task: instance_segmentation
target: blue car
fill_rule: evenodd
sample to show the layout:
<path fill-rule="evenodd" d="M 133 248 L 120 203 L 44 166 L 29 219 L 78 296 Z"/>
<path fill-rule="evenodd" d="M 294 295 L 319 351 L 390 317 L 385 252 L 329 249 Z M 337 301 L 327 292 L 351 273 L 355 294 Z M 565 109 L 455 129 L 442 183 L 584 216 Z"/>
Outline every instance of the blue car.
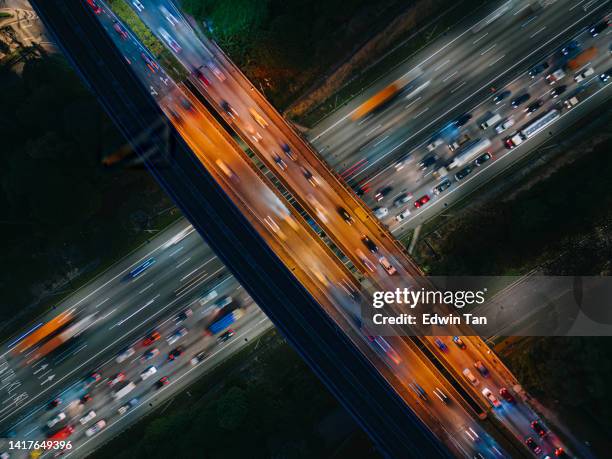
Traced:
<path fill-rule="evenodd" d="M 150 258 L 145 261 L 136 267 L 132 269 L 129 273 L 129 277 L 134 278 L 138 277 L 141 274 L 156 262 L 156 258 Z"/>
<path fill-rule="evenodd" d="M 435 338 L 435 343 L 441 351 L 446 352 L 448 349 L 447 345 L 439 338 Z"/>

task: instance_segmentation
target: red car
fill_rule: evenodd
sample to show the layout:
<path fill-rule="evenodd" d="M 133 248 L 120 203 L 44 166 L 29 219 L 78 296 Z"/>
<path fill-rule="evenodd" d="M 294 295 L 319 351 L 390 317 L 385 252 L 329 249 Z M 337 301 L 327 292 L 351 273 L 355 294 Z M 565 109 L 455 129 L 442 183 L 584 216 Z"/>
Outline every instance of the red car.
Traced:
<path fill-rule="evenodd" d="M 542 452 L 542 448 L 538 445 L 532 437 L 529 437 L 525 439 L 525 443 L 535 454 L 539 454 Z"/>
<path fill-rule="evenodd" d="M 87 0 L 88 5 L 91 7 L 92 11 L 96 14 L 100 14 L 102 10 L 101 11 L 101 7 L 97 4 L 95 0 Z"/>
<path fill-rule="evenodd" d="M 70 425 L 68 425 L 55 433 L 48 436 L 49 440 L 63 440 L 69 437 L 74 431 L 74 427 Z"/>
<path fill-rule="evenodd" d="M 155 383 L 157 389 L 159 389 L 168 384 L 169 384 L 169 378 L 166 376 L 164 376 Z"/>
<path fill-rule="evenodd" d="M 161 337 L 158 331 L 153 331 L 153 332 L 146 336 L 143 341 L 143 345 L 145 346 L 149 346 L 154 342 L 160 339 Z"/>
<path fill-rule="evenodd" d="M 503 387 L 499 390 L 499 395 L 505 400 L 510 403 L 514 403 L 515 401 L 515 399 L 513 395 L 509 392 L 507 388 Z"/>
<path fill-rule="evenodd" d="M 428 202 L 429 202 L 430 198 L 428 195 L 424 195 L 414 202 L 414 206 L 417 208 L 419 208 Z"/>
<path fill-rule="evenodd" d="M 168 354 L 168 360 L 171 361 L 175 360 L 177 358 L 181 355 L 183 354 L 183 350 L 181 347 L 177 347 Z"/>
<path fill-rule="evenodd" d="M 531 422 L 531 428 L 541 437 L 542 437 L 546 435 L 546 431 L 542 425 L 537 421 L 535 420 Z"/>
<path fill-rule="evenodd" d="M 121 373 L 118 373 L 108 381 L 109 386 L 112 387 L 125 379 L 125 374 Z"/>
<path fill-rule="evenodd" d="M 113 27 L 114 29 L 117 33 L 123 40 L 127 40 L 128 36 L 128 34 L 124 27 L 118 22 L 114 21 Z"/>
<path fill-rule="evenodd" d="M 211 86 L 210 80 L 208 80 L 201 70 L 196 68 L 193 72 L 197 79 L 201 81 L 204 85 L 208 87 Z"/>

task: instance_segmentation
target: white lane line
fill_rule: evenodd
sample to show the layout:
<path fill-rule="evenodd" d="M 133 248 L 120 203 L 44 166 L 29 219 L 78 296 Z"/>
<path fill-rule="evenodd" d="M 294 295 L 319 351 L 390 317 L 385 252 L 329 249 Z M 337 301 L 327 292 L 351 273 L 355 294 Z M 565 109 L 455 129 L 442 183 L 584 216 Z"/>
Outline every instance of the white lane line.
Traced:
<path fill-rule="evenodd" d="M 143 306 L 125 318 L 121 320 L 114 325 L 109 328 L 109 330 L 121 325 L 134 316 L 144 309 L 149 306 L 161 295 L 159 294 L 158 293 L 155 297 L 150 300 Z"/>
<path fill-rule="evenodd" d="M 537 19 L 538 16 L 533 16 L 521 25 L 521 28 L 524 28 L 536 19 Z"/>
<path fill-rule="evenodd" d="M 571 11 L 579 6 L 587 0 L 581 0 L 581 1 L 577 3 L 571 7 L 570 6 L 569 11 Z"/>
<path fill-rule="evenodd" d="M 422 96 L 419 96 L 419 97 L 415 99 L 406 105 L 405 104 L 404 109 L 407 109 L 413 105 L 413 104 L 422 99 Z"/>
<path fill-rule="evenodd" d="M 206 262 L 193 270 L 189 273 L 184 276 L 180 279 L 181 282 L 192 275 L 196 272 L 203 268 L 205 266 L 211 261 L 214 259 L 211 259 Z"/>
<path fill-rule="evenodd" d="M 429 110 L 429 107 L 426 107 L 426 108 L 414 116 L 413 119 L 416 119 L 417 118 Z"/>
<path fill-rule="evenodd" d="M 454 93 L 455 92 L 465 85 L 466 83 L 465 81 L 461 83 L 460 84 L 450 91 L 450 93 Z"/>
<path fill-rule="evenodd" d="M 367 137 L 373 133 L 375 131 L 382 127 L 382 125 L 380 124 L 376 126 L 369 131 L 365 133 L 366 138 Z"/>
<path fill-rule="evenodd" d="M 452 73 L 443 79 L 442 81 L 445 82 L 447 81 L 456 75 L 457 75 L 458 71 L 456 71 Z"/>
<path fill-rule="evenodd" d="M 496 44 L 494 44 L 488 48 L 479 54 L 482 56 L 484 55 L 496 47 Z"/>
<path fill-rule="evenodd" d="M 540 33 L 546 29 L 546 26 L 543 26 L 542 28 L 530 35 L 530 38 L 533 38 Z"/>
<path fill-rule="evenodd" d="M 373 147 L 375 147 L 379 145 L 384 142 L 388 137 L 389 139 L 389 135 L 387 135 L 385 136 L 374 144 Z"/>
<path fill-rule="evenodd" d="M 537 80 L 535 81 L 529 85 L 529 89 L 530 88 L 540 83 L 540 80 Z"/>
<path fill-rule="evenodd" d="M 175 268 L 179 268 L 186 263 L 192 258 L 190 257 L 189 257 L 177 264 Z"/>
<path fill-rule="evenodd" d="M 142 289 L 137 293 L 141 294 L 143 293 L 154 285 L 154 283 L 152 283 Z"/>
<path fill-rule="evenodd" d="M 476 44 L 487 36 L 488 36 L 489 33 L 488 32 L 486 33 L 477 39 L 473 41 L 473 44 Z"/>
<path fill-rule="evenodd" d="M 182 251 L 184 247 L 182 246 L 180 246 L 180 247 L 169 254 L 170 257 L 171 255 L 171 257 L 175 255 L 181 251 Z"/>
<path fill-rule="evenodd" d="M 448 59 L 446 60 L 434 68 L 434 72 L 438 71 L 439 70 L 446 65 L 452 60 Z"/>
<path fill-rule="evenodd" d="M 489 67 L 491 67 L 501 60 L 505 57 L 505 54 L 502 55 L 494 61 L 489 64 Z"/>
<path fill-rule="evenodd" d="M 531 6 L 530 2 L 516 11 L 513 15 L 514 16 L 518 15 L 521 12 L 527 8 Z"/>
<path fill-rule="evenodd" d="M 113 309 L 109 312 L 103 316 L 98 319 L 99 321 L 103 320 L 112 314 L 118 309 L 115 308 Z"/>
<path fill-rule="evenodd" d="M 107 298 L 95 306 L 96 309 L 107 302 L 108 301 L 111 299 L 108 297 Z"/>

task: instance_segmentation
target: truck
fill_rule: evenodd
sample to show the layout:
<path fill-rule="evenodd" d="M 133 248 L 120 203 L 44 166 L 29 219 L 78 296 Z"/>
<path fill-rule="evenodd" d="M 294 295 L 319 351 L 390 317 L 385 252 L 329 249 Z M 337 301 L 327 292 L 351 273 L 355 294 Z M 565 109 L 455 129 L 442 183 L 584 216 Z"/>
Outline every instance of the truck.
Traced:
<path fill-rule="evenodd" d="M 136 386 L 137 385 L 133 382 L 128 381 L 128 382 L 119 389 L 117 390 L 113 390 L 111 394 L 112 396 L 115 400 L 119 400 L 132 391 Z"/>
<path fill-rule="evenodd" d="M 358 121 L 375 110 L 379 108 L 384 104 L 390 102 L 404 88 L 398 82 L 394 82 L 372 96 L 352 113 L 351 118 L 354 121 Z"/>
<path fill-rule="evenodd" d="M 556 70 L 547 75 L 545 78 L 549 84 L 553 85 L 554 84 L 566 76 L 566 74 L 563 69 L 560 68 Z"/>
<path fill-rule="evenodd" d="M 45 324 L 36 328 L 35 330 L 26 336 L 13 347 L 13 352 L 18 353 L 22 353 L 62 328 L 70 324 L 74 319 L 73 309 L 61 313 Z"/>
<path fill-rule="evenodd" d="M 524 141 L 536 135 L 540 132 L 545 129 L 560 117 L 560 113 L 557 109 L 553 109 L 538 117 L 529 123 L 525 125 L 517 132 L 504 140 L 504 142 L 507 148 L 511 149 L 519 145 Z"/>
<path fill-rule="evenodd" d="M 574 58 L 568 61 L 566 65 L 567 69 L 574 71 L 579 69 L 590 61 L 597 56 L 598 52 L 596 47 L 590 47 L 585 50 Z"/>
<path fill-rule="evenodd" d="M 467 163 L 481 153 L 486 150 L 491 146 L 491 141 L 487 138 L 480 139 L 476 139 L 473 141 L 466 144 L 458 150 L 458 153 L 447 167 L 448 169 L 452 169 L 463 165 Z"/>
<path fill-rule="evenodd" d="M 236 309 L 217 320 L 211 323 L 207 328 L 207 334 L 212 335 L 221 332 L 243 316 L 243 311 L 240 309 Z"/>

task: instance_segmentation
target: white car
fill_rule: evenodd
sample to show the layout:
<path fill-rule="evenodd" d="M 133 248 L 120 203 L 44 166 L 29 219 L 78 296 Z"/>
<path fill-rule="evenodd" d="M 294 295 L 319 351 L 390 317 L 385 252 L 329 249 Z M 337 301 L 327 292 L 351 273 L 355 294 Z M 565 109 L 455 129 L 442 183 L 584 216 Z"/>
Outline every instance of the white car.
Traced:
<path fill-rule="evenodd" d="M 495 133 L 500 134 L 515 124 L 515 121 L 513 117 L 509 117 L 495 127 Z"/>
<path fill-rule="evenodd" d="M 140 376 L 143 381 L 145 380 L 157 372 L 157 370 L 155 366 L 150 366 L 141 373 Z"/>
<path fill-rule="evenodd" d="M 159 28 L 158 31 L 160 35 L 162 38 L 166 43 L 175 53 L 179 53 L 182 49 L 181 47 L 171 35 L 163 28 Z"/>
<path fill-rule="evenodd" d="M 405 210 L 398 214 L 395 218 L 397 222 L 400 222 L 407 218 L 411 213 L 412 212 L 408 209 L 405 209 Z"/>
<path fill-rule="evenodd" d="M 121 363 L 126 360 L 130 357 L 136 352 L 133 348 L 128 348 L 116 357 L 116 361 L 117 363 Z"/>
<path fill-rule="evenodd" d="M 47 426 L 50 428 L 54 427 L 57 424 L 63 420 L 66 419 L 66 416 L 64 412 L 59 412 L 55 417 L 51 419 L 47 422 Z"/>
<path fill-rule="evenodd" d="M 207 66 L 219 81 L 223 81 L 222 82 L 226 80 L 226 77 L 216 64 L 211 61 L 207 62 Z"/>
<path fill-rule="evenodd" d="M 85 433 L 87 437 L 91 437 L 92 436 L 98 432 L 106 426 L 106 424 L 105 420 L 100 420 L 98 422 L 88 429 L 87 429 Z"/>
<path fill-rule="evenodd" d="M 380 264 L 385 270 L 389 275 L 393 275 L 397 272 L 396 268 L 392 265 L 390 263 L 387 258 L 383 256 L 379 258 L 379 262 Z"/>
<path fill-rule="evenodd" d="M 96 415 L 95 411 L 91 410 L 88 414 L 81 418 L 79 422 L 83 425 L 84 425 L 96 417 Z"/>
<path fill-rule="evenodd" d="M 381 219 L 387 216 L 389 212 L 388 208 L 384 207 L 378 207 L 374 209 L 374 215 L 377 217 L 375 218 Z"/>
<path fill-rule="evenodd" d="M 180 339 L 188 334 L 188 332 L 186 328 L 185 327 L 181 327 L 181 328 L 177 330 L 171 335 L 167 338 L 167 342 L 170 346 L 176 342 Z"/>
<path fill-rule="evenodd" d="M 470 370 L 466 368 L 462 372 L 464 376 L 472 385 L 477 386 L 479 383 L 478 379 L 476 378 Z"/>
<path fill-rule="evenodd" d="M 494 408 L 497 408 L 501 406 L 501 403 L 493 394 L 487 387 L 482 390 L 482 394 L 487 398 Z"/>
<path fill-rule="evenodd" d="M 593 67 L 589 67 L 583 71 L 575 76 L 574 79 L 577 83 L 582 81 L 595 73 L 595 69 Z"/>
<path fill-rule="evenodd" d="M 133 0 L 132 3 L 132 4 L 137 11 L 140 12 L 144 10 L 144 5 L 138 0 Z"/>
<path fill-rule="evenodd" d="M 165 6 L 161 5 L 159 7 L 159 11 L 163 14 L 166 19 L 172 26 L 176 26 L 179 22 L 179 20 L 172 14 L 169 11 Z"/>

